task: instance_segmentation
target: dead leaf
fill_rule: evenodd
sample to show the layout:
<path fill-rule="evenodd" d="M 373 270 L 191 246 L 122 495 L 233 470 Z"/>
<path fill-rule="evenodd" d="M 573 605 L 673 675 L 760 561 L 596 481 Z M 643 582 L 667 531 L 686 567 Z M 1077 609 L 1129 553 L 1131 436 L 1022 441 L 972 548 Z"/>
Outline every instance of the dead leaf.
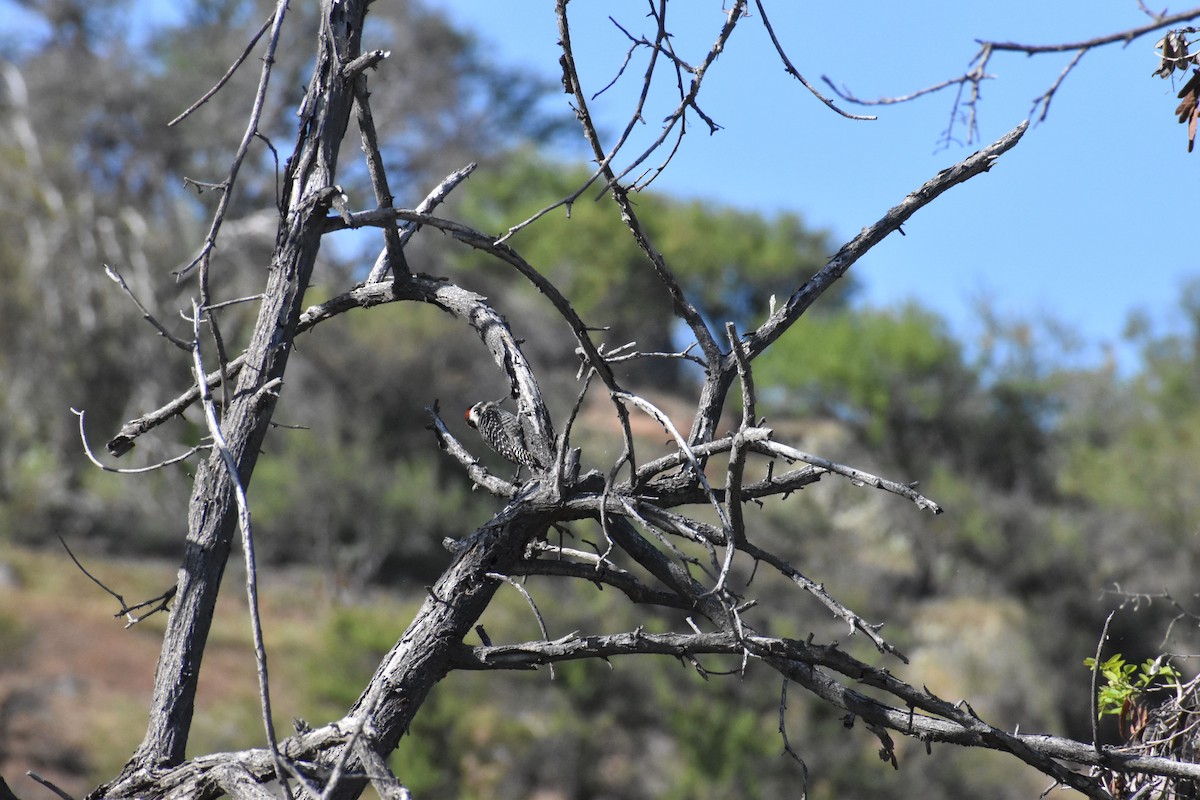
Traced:
<path fill-rule="evenodd" d="M 1189 80 L 1180 91 L 1178 95 L 1181 101 L 1175 111 L 1177 118 L 1180 123 L 1188 122 L 1188 152 L 1192 152 L 1194 145 L 1197 129 L 1197 124 L 1200 119 L 1200 70 L 1196 70 Z"/>

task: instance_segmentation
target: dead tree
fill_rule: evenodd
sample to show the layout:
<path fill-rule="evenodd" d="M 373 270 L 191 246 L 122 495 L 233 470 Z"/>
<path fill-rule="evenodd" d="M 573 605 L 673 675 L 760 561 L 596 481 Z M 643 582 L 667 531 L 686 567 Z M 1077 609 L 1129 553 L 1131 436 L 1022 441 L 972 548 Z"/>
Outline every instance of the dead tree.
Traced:
<path fill-rule="evenodd" d="M 293 152 L 284 168 L 276 243 L 253 335 L 243 353 L 227 359 L 209 287 L 209 265 L 228 200 L 222 199 L 203 249 L 185 273 L 196 281 L 195 339 L 181 344 L 190 352 L 197 384 L 155 412 L 127 423 L 107 447 L 120 456 L 142 435 L 196 403 L 203 405 L 211 437 L 210 455 L 198 466 L 189 509 L 187 540 L 158 667 L 146 736 L 121 773 L 95 791 L 92 797 L 267 797 L 262 784 L 277 780 L 288 795 L 354 798 L 370 783 L 384 797 L 407 797 L 403 775 L 392 775 L 386 764 L 431 690 L 452 670 L 520 669 L 567 660 L 620 656 L 729 654 L 761 662 L 878 736 L 884 756 L 894 759 L 892 735 L 1003 751 L 1062 784 L 1095 798 L 1111 797 L 1104 780 L 1076 767 L 1200 780 L 1200 765 L 1154 754 L 1108 751 L 1091 743 L 997 729 L 965 704 L 950 702 L 890 674 L 887 663 L 906 658 L 872 624 L 830 595 L 818 580 L 752 540 L 743 521 L 758 503 L 830 479 L 878 489 L 936 515 L 942 509 L 910 483 L 881 477 L 780 442 L 756 415 L 753 363 L 868 251 L 942 193 L 989 170 L 1027 131 L 1024 121 L 988 146 L 934 175 L 843 246 L 813 278 L 797 285 L 755 330 L 711 329 L 647 235 L 629 194 L 646 184 L 627 179 L 650 158 L 678 147 L 685 118 L 713 124 L 698 103 L 705 76 L 746 16 L 747 0 L 731 2 L 711 48 L 694 64 L 676 55 L 667 33 L 667 1 L 651 5 L 656 33 L 634 44 L 649 51 L 650 75 L 661 66 L 678 75 L 678 100 L 653 148 L 617 167 L 626 135 L 646 109 L 633 108 L 628 129 L 606 147 L 592 120 L 572 49 L 567 0 L 557 0 L 563 82 L 599 168 L 580 190 L 497 237 L 433 213 L 470 169 L 455 173 L 413 209 L 395 208 L 378 148 L 367 92 L 368 73 L 388 55 L 361 42 L 368 0 L 326 0 Z M 195 694 L 216 598 L 235 536 L 242 536 L 251 613 L 257 626 L 253 537 L 245 495 L 280 392 L 294 340 L 333 316 L 396 302 L 430 303 L 474 330 L 504 374 L 541 466 L 522 486 L 488 473 L 430 409 L 435 439 L 476 483 L 507 501 L 502 510 L 476 530 L 448 544 L 449 564 L 353 706 L 342 717 L 282 738 L 271 729 L 267 665 L 259 637 L 259 670 L 266 742 L 260 749 L 185 757 Z M 611 364 L 639 354 L 606 352 L 566 297 L 507 240 L 513 233 L 592 188 L 604 187 L 696 344 L 682 355 L 704 366 L 691 427 L 685 431 L 653 404 L 620 385 Z M 419 228 L 435 229 L 503 264 L 540 291 L 571 329 L 580 355 L 580 401 L 589 389 L 605 393 L 624 434 L 620 456 L 605 471 L 581 473 L 570 435 L 579 404 L 556 431 L 534 375 L 500 310 L 468 287 L 421 275 L 407 260 L 404 246 Z M 696 628 L 653 636 L 640 628 L 616 635 L 577 634 L 556 639 L 473 647 L 464 641 L 501 585 L 536 573 L 605 584 L 639 605 L 687 610 Z M 880 663 L 865 663 L 836 644 L 761 635 L 745 616 L 753 601 L 732 568 L 736 561 L 759 563 L 781 574 L 876 648 Z M 305 294 L 323 236 L 340 229 L 372 227 L 382 231 L 383 248 L 368 280 L 319 305 L 305 308 Z M 374 207 L 354 211 L 337 185 L 338 161 L 353 116 L 376 194 Z M 281 0 L 272 21 L 257 104 L 225 185 L 224 198 L 236 190 L 237 168 L 252 141 L 287 3 Z M 630 412 L 652 417 L 671 436 L 671 453 L 643 461 L 636 457 Z M 597 525 L 606 546 L 597 553 L 547 545 L 552 526 L 587 520 Z M 743 412 L 732 432 L 719 436 L 718 422 L 735 389 Z M 762 477 L 748 477 L 747 464 L 768 465 Z M 785 67 L 819 97 L 786 58 Z M 218 356 L 206 365 L 201 341 Z M 770 27 L 762 5 L 756 2 L 758 20 Z"/>

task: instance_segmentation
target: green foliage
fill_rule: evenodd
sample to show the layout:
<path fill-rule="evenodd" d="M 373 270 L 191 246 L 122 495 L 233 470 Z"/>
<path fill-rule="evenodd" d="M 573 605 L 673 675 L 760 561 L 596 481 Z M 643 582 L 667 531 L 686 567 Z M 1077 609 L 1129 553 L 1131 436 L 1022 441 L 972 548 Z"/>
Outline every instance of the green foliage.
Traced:
<path fill-rule="evenodd" d="M 1108 715 L 1120 715 L 1127 709 L 1127 704 L 1146 693 L 1157 681 L 1166 686 L 1177 685 L 1180 675 L 1170 664 L 1163 664 L 1161 659 L 1148 659 L 1140 665 L 1126 663 L 1122 655 L 1117 653 L 1098 666 L 1104 682 L 1099 688 L 1096 705 L 1099 718 Z M 1097 668 L 1095 659 L 1090 657 L 1084 660 L 1084 665 L 1093 671 Z"/>
<path fill-rule="evenodd" d="M 938 415 L 959 386 L 970 387 L 971 377 L 963 366 L 960 347 L 949 335 L 941 319 L 912 303 L 896 310 L 864 310 L 806 319 L 757 362 L 755 376 L 762 385 L 783 388 L 789 403 L 799 401 L 801 410 L 834 414 L 853 421 L 873 444 L 882 444 L 889 433 L 901 425 L 928 422 Z"/>
<path fill-rule="evenodd" d="M 404 622 L 415 609 L 415 605 L 399 609 L 393 602 L 376 604 L 356 604 L 336 607 L 315 619 L 317 624 L 309 646 L 304 649 L 305 704 L 324 716 L 337 716 L 351 706 L 381 659 L 395 643 Z"/>
<path fill-rule="evenodd" d="M 850 424 L 868 445 L 885 448 L 888 456 L 915 469 L 936 449 L 955 439 L 963 400 L 976 391 L 975 377 L 963 362 L 960 345 L 950 336 L 942 319 L 912 303 L 895 310 L 857 310 L 805 319 L 757 362 L 755 375 L 764 397 L 771 407 L 812 415 L 832 415 Z"/>
<path fill-rule="evenodd" d="M 764 319 L 772 293 L 786 296 L 823 265 L 831 249 L 826 232 L 808 228 L 797 214 L 784 213 L 769 217 L 697 200 L 685 201 L 646 191 L 633 198 L 647 235 L 687 293 L 709 318 L 719 323 L 732 319 L 743 329 Z M 635 339 L 642 350 L 672 350 L 675 326 L 669 296 L 607 197 L 595 202 L 595 185 L 570 206 L 569 216 L 560 209 L 513 236 L 513 243 L 532 264 L 556 283 L 588 324 L 610 326 L 609 342 L 619 344 Z M 502 170 L 475 175 L 463 207 L 464 217 L 482 230 L 500 231 L 579 189 L 591 174 L 586 169 L 545 161 L 529 153 L 515 153 Z M 844 288 L 830 294 L 823 306 L 830 308 L 844 303 L 848 293 Z M 484 261 L 465 257 L 463 264 L 477 266 Z"/>
<path fill-rule="evenodd" d="M 1130 340 L 1142 349 L 1142 369 L 1126 379 L 1104 374 L 1091 376 L 1086 393 L 1072 406 L 1072 413 L 1064 422 L 1065 467 L 1060 478 L 1063 492 L 1106 512 L 1108 516 L 1143 531 L 1152 529 L 1163 535 L 1153 538 L 1171 549 L 1180 548 L 1184 557 L 1192 552 L 1188 544 L 1200 523 L 1200 494 L 1193 481 L 1180 478 L 1194 471 L 1196 448 L 1200 435 L 1200 281 L 1185 287 L 1182 303 L 1183 325 L 1158 333 L 1147 319 L 1131 325 Z"/>
<path fill-rule="evenodd" d="M 29 624 L 10 611 L 0 612 L 0 653 L 5 653 L 3 668 L 12 668 L 25 663 L 24 652 L 34 633 Z"/>
<path fill-rule="evenodd" d="M 671 734 L 687 767 L 666 797 L 684 799 L 743 797 L 764 797 L 764 777 L 760 765 L 768 759 L 774 760 L 781 748 L 776 727 L 778 722 L 759 708 L 706 702 L 694 695 L 707 693 L 712 687 L 698 686 L 685 693 L 675 692 L 655 698 L 667 707 Z M 795 767 L 785 762 L 779 765 L 785 769 Z"/>

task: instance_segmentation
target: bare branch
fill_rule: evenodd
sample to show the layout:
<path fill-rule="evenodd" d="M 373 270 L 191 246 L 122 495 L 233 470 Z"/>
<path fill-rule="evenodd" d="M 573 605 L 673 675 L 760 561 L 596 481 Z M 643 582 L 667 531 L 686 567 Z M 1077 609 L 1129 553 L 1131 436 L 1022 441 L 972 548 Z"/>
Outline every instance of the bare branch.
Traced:
<path fill-rule="evenodd" d="M 421 214 L 431 214 L 459 184 L 468 178 L 477 166 L 476 162 L 472 162 L 453 172 L 441 181 L 418 205 L 415 211 Z M 388 250 L 386 246 L 377 259 L 366 281 L 368 284 L 382 281 L 389 271 Z M 401 249 L 421 227 L 420 223 L 410 222 L 401 227 L 398 244 Z"/>
<path fill-rule="evenodd" d="M 278 13 L 277 8 L 264 22 L 258 31 L 251 39 L 244 50 L 212 88 L 185 110 L 167 124 L 168 127 L 173 127 L 195 111 L 217 93 L 229 80 L 240 66 L 248 57 L 259 40 L 272 25 Z"/>
<path fill-rule="evenodd" d="M 382 155 L 380 151 L 373 116 L 370 109 L 366 75 L 361 73 L 369 66 L 373 67 L 388 54 L 381 51 L 362 55 L 356 62 L 365 59 L 361 67 L 355 69 L 355 113 L 362 140 L 362 147 L 377 205 L 381 208 L 392 208 L 393 198 L 388 183 Z M 383 228 L 385 245 L 382 257 L 385 271 L 390 268 L 394 275 L 400 276 L 408 274 L 409 270 L 403 251 L 399 234 L 393 225 Z M 344 74 L 356 65 L 352 64 L 343 69 Z"/>
<path fill-rule="evenodd" d="M 1010 42 L 1001 42 L 980 40 L 980 44 L 986 44 L 994 50 L 1020 52 L 1030 55 L 1044 53 L 1067 52 L 1075 50 L 1084 50 L 1115 43 L 1127 44 L 1146 34 L 1200 17 L 1200 8 L 1194 8 L 1186 11 L 1167 16 L 1155 17 L 1153 21 L 1145 25 L 1081 41 L 1043 45 L 1033 45 Z"/>
<path fill-rule="evenodd" d="M 872 121 L 878 118 L 872 115 L 864 116 L 851 114 L 839 108 L 830 100 L 823 95 L 811 84 L 804 77 L 794 66 L 780 43 L 770 22 L 761 0 L 755 0 L 756 7 L 774 46 L 788 73 L 795 78 L 819 100 L 829 108 L 844 117 L 855 120 L 866 121 Z"/>
<path fill-rule="evenodd" d="M 201 315 L 198 302 L 193 300 L 194 330 L 195 338 L 192 349 L 195 374 L 206 421 L 214 449 L 224 463 L 235 494 L 246 572 L 246 591 L 256 663 L 263 722 L 269 748 L 275 759 L 278 779 L 286 796 L 290 800 L 292 794 L 279 750 L 271 710 L 267 663 L 257 594 L 257 568 L 249 505 L 239 474 L 238 464 L 228 446 L 211 396 L 207 386 L 200 345 L 200 325 Z M 276 387 L 269 382 L 259 391 L 273 393 Z"/>
<path fill-rule="evenodd" d="M 109 278 L 118 284 L 142 314 L 143 318 L 158 330 L 159 334 L 177 347 L 186 351 L 191 349 L 189 343 L 173 335 L 145 307 L 134 294 L 121 275 L 109 265 L 104 264 L 105 271 Z"/>
<path fill-rule="evenodd" d="M 127 621 L 125 627 L 127 629 L 155 613 L 168 610 L 168 604 L 175 593 L 175 587 L 170 588 L 159 596 L 132 606 L 128 605 L 121 594 L 117 593 L 106 585 L 85 568 L 60 535 L 59 540 L 78 569 L 87 577 L 107 593 L 116 599 L 121 607 L 114 617 L 125 616 Z M 139 616 L 134 616 L 133 612 L 150 605 L 154 606 L 150 611 Z"/>
<path fill-rule="evenodd" d="M 935 515 L 944 512 L 939 505 L 916 491 L 915 484 L 901 484 L 852 467 L 838 464 L 822 457 L 807 453 L 770 440 L 757 440 L 751 446 L 755 451 L 787 459 L 805 462 L 850 479 L 855 486 L 870 486 L 905 498 L 916 504 L 920 509 L 932 511 Z"/>
<path fill-rule="evenodd" d="M 855 262 L 888 235 L 897 230 L 915 213 L 951 188 L 989 170 L 1000 156 L 1016 145 L 1030 124 L 1026 120 L 993 143 L 952 166 L 941 171 L 891 209 L 879 220 L 846 243 L 824 267 L 791 295 L 786 303 L 755 331 L 747 336 L 745 344 L 749 359 L 755 358 L 790 327 L 824 292 L 846 273 Z M 725 369 L 736 369 L 735 365 L 729 363 Z"/>
<path fill-rule="evenodd" d="M 84 417 L 86 412 L 72 408 L 71 411 L 79 417 L 79 433 L 85 454 L 91 463 L 104 471 L 122 474 L 138 474 L 156 471 L 188 459 L 203 449 L 208 449 L 206 445 L 198 445 L 194 446 L 184 453 L 169 459 L 142 468 L 115 468 L 104 464 L 97 459 L 89 445 L 86 435 Z"/>

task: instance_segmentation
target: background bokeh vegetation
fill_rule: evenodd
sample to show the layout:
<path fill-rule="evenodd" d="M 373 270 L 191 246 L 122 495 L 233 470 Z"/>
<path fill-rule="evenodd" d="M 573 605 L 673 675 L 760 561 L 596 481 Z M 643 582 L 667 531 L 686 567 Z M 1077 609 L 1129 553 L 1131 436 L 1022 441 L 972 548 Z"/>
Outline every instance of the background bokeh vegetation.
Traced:
<path fill-rule="evenodd" d="M 963 697 L 998 726 L 1090 737 L 1087 670 L 1104 615 L 1120 604 L 1110 647 L 1136 663 L 1161 651 L 1196 652 L 1194 625 L 1176 625 L 1172 642 L 1161 641 L 1174 608 L 1103 593 L 1116 586 L 1193 600 L 1200 487 L 1194 477 L 1200 421 L 1200 284 L 1180 287 L 1180 307 L 1131 319 L 1128 334 L 1142 356 L 1131 369 L 1077 363 L 1070 335 L 1048 319 L 1002 319 L 981 306 L 981 339 L 959 341 L 935 313 L 916 304 L 864 308 L 849 279 L 760 361 L 755 372 L 768 424 L 807 451 L 913 481 L 950 511 L 933 520 L 895 499 L 826 480 L 752 517 L 753 533 L 888 633 L 913 662 L 897 672 L 950 698 Z M 174 130 L 164 124 L 217 79 L 268 13 L 262 2 L 192 2 L 181 26 L 146 31 L 128 2 L 27 3 L 46 23 L 40 34 L 0 40 L 4 111 L 0 134 L 0 420 L 0 772 L 42 769 L 79 790 L 113 774 L 138 738 L 144 710 L 136 685 L 107 683 L 85 651 L 54 651 L 44 613 L 87 629 L 109 626 L 104 596 L 60 554 L 58 536 L 129 594 L 153 595 L 171 583 L 182 545 L 190 466 L 130 477 L 100 472 L 83 459 L 72 407 L 83 409 L 94 449 L 128 419 L 169 401 L 188 384 L 188 359 L 145 324 L 102 267 L 118 269 L 141 300 L 184 337 L 191 286 L 171 279 L 201 241 L 216 196 L 183 186 L 183 177 L 212 182 L 225 174 L 250 103 L 255 71 L 244 70 L 196 116 Z M 277 422 L 251 489 L 258 546 L 267 566 L 267 629 L 282 728 L 293 715 L 316 722 L 343 713 L 448 557 L 440 540 L 469 533 L 497 507 L 437 450 L 423 409 L 438 399 L 453 425 L 472 401 L 504 395 L 504 381 L 468 330 L 431 309 L 397 304 L 332 320 L 300 341 Z M 763 670 L 713 660 L 706 680 L 689 666 L 668 659 L 560 665 L 555 675 L 456 673 L 437 688 L 393 762 L 418 797 L 763 798 L 796 793 L 802 769 L 782 753 L 780 685 Z M 485 49 L 426 6 L 377 3 L 371 24 L 391 45 L 390 71 L 372 79 L 372 99 L 398 204 L 413 206 L 443 175 L 473 159 L 482 165 L 444 212 L 496 233 L 576 188 L 589 172 L 555 147 L 572 120 L 543 110 L 552 87 L 490 60 Z M 769 214 L 647 192 L 637 198 L 651 235 L 707 317 L 748 327 L 822 264 L 839 242 L 795 213 Z M 611 208 L 588 197 L 518 234 L 511 243 L 558 284 L 611 347 L 633 340 L 646 352 L 683 348 L 665 298 Z M 998 756 L 900 744 L 900 771 L 878 760 L 874 737 L 794 690 L 783 715 L 791 745 L 809 766 L 809 796 L 1032 797 L 1045 787 Z M 426 231 L 409 248 L 410 265 L 488 295 L 525 340 L 558 415 L 575 399 L 577 360 L 561 320 L 505 268 Z M 263 146 L 243 171 L 212 278 L 224 300 L 256 293 L 274 240 L 274 158 Z M 241 748 L 259 742 L 251 663 L 240 601 L 229 599 L 213 638 L 246 672 L 203 702 L 194 748 Z M 555 634 L 683 626 L 681 618 L 639 619 L 618 594 L 540 579 L 527 583 Z M 756 626 L 783 635 L 844 640 L 846 632 L 784 582 L 756 576 Z M 285 148 L 303 83 L 311 9 L 297 6 L 279 57 L 264 133 Z M 380 242 L 350 234 L 323 250 L 313 302 L 361 280 Z M 694 376 L 678 361 L 627 363 L 621 379 L 681 412 Z M 600 405 L 585 408 L 577 435 L 586 463 L 601 467 L 620 450 L 616 424 Z M 538 637 L 526 602 L 505 590 L 483 623 L 495 642 Z M 64 697 L 78 707 L 79 692 L 91 698 L 91 723 L 33 749 L 20 746 Z M 194 415 L 140 441 L 129 462 L 150 464 L 191 446 L 201 430 Z M 122 634 L 96 636 L 97 647 L 124 649 L 148 677 L 156 655 L 154 622 Z M 342 182 L 356 207 L 372 196 L 348 145 Z M 231 350 L 249 329 L 251 303 L 221 316 Z M 83 677 L 59 679 L 63 659 Z M 579 528 L 576 545 L 601 534 Z"/>

